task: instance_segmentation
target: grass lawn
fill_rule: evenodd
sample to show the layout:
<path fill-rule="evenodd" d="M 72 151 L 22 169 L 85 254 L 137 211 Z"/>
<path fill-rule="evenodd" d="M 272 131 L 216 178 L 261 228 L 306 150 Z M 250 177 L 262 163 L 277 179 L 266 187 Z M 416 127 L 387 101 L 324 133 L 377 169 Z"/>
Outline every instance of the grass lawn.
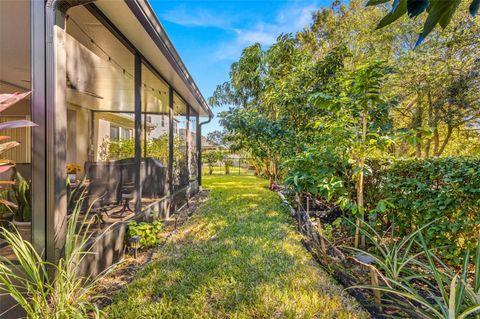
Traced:
<path fill-rule="evenodd" d="M 137 274 L 135 280 L 115 296 L 113 303 L 106 311 L 109 318 L 363 318 L 367 317 L 354 300 L 322 270 L 300 244 L 301 236 L 296 232 L 294 222 L 280 206 L 280 201 L 275 193 L 266 189 L 268 182 L 252 176 L 204 176 L 204 187 L 211 190 L 210 198 L 166 245 L 156 253 L 154 259 L 147 267 Z"/>

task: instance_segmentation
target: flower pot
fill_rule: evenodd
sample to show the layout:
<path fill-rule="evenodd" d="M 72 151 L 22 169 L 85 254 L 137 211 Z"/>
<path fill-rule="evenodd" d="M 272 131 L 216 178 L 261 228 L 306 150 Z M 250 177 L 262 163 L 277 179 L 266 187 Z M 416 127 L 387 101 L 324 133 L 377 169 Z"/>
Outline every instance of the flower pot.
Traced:
<path fill-rule="evenodd" d="M 29 241 L 27 242 L 32 242 L 31 227 L 31 222 L 22 222 L 16 221 L 15 218 L 12 222 L 12 223 L 15 227 L 22 238 L 24 240 Z"/>
<path fill-rule="evenodd" d="M 75 173 L 68 173 L 67 176 L 70 183 L 75 183 L 77 179 L 77 174 Z"/>

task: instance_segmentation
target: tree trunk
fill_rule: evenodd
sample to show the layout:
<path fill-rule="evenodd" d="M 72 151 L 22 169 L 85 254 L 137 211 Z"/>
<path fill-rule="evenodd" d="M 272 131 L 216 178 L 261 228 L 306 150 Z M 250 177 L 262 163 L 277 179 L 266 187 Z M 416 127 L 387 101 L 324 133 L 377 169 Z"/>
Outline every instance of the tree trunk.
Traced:
<path fill-rule="evenodd" d="M 441 146 L 436 155 L 437 156 L 441 156 L 443 153 L 445 149 L 445 148 L 449 141 L 452 135 L 453 131 L 453 127 L 449 125 L 447 129 L 447 134 Z"/>
<path fill-rule="evenodd" d="M 437 108 L 435 108 L 433 109 L 434 117 L 434 130 L 433 135 L 434 133 L 433 141 L 434 139 L 434 146 L 433 153 L 436 157 L 437 156 L 439 148 L 440 142 L 438 126 L 439 120 L 439 112 Z"/>
<path fill-rule="evenodd" d="M 422 148 L 421 141 L 423 137 L 421 132 L 420 130 L 422 127 L 423 117 L 422 102 L 421 98 L 420 93 L 418 93 L 417 100 L 417 105 L 415 117 L 415 128 L 417 129 L 416 138 L 417 136 L 416 147 L 416 157 L 419 158 L 422 156 Z"/>
<path fill-rule="evenodd" d="M 358 175 L 356 189 L 358 213 L 361 216 L 357 218 L 356 222 L 355 239 L 354 245 L 357 249 L 361 240 L 360 246 L 363 250 L 365 247 L 365 235 L 360 235 L 360 228 L 361 224 L 364 220 L 364 188 L 363 190 L 364 182 L 364 174 L 363 172 L 365 164 L 365 150 L 367 127 L 367 111 L 365 107 L 362 116 L 362 129 L 361 146 L 360 155 L 357 160 L 359 172 Z"/>
<path fill-rule="evenodd" d="M 431 92 L 429 89 L 428 94 L 428 125 L 430 129 L 433 128 L 433 104 L 432 99 Z M 432 138 L 428 138 L 425 145 L 425 157 L 428 158 L 430 157 L 430 153 L 431 147 Z"/>

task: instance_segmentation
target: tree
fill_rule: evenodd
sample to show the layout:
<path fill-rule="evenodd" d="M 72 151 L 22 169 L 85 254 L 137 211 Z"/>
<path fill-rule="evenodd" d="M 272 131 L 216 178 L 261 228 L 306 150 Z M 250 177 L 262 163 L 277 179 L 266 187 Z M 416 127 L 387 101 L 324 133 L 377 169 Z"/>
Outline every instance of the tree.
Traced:
<path fill-rule="evenodd" d="M 209 132 L 207 135 L 207 139 L 215 144 L 215 145 L 220 146 L 225 146 L 225 131 L 224 131 L 214 130 L 216 131 Z"/>
<path fill-rule="evenodd" d="M 387 103 L 382 93 L 383 87 L 385 82 L 386 68 L 383 61 L 373 60 L 375 61 L 368 61 L 358 67 L 354 74 L 352 89 L 352 99 L 354 112 L 358 114 L 359 119 L 359 123 L 356 134 L 356 142 L 353 148 L 353 157 L 356 162 L 355 170 L 357 212 L 359 216 L 356 223 L 355 242 L 355 247 L 359 247 L 360 231 L 360 226 L 363 222 L 365 218 L 364 195 L 364 176 L 366 167 L 365 163 L 367 156 L 371 154 L 377 147 L 379 138 L 379 134 L 368 129 L 373 127 L 371 122 L 372 116 L 381 105 Z M 362 234 L 361 242 L 361 246 L 365 248 L 365 238 Z"/>
<path fill-rule="evenodd" d="M 204 152 L 203 159 L 206 164 L 207 162 L 207 164 L 209 168 L 209 175 L 212 175 L 213 173 L 213 169 L 215 164 L 223 158 L 223 155 L 217 151 L 212 151 L 214 150 L 210 151 Z"/>
<path fill-rule="evenodd" d="M 377 30 L 391 24 L 406 14 L 407 14 L 409 18 L 414 19 L 426 11 L 427 15 L 421 32 L 416 43 L 417 46 L 421 44 L 426 37 L 431 33 L 438 24 L 444 29 L 450 24 L 455 13 L 461 4 L 462 0 L 393 0 L 390 12 L 377 24 Z M 472 16 L 476 15 L 480 6 L 480 0 L 471 0 L 469 8 L 469 11 Z M 390 2 L 390 0 L 369 0 L 366 6 L 375 6 Z"/>

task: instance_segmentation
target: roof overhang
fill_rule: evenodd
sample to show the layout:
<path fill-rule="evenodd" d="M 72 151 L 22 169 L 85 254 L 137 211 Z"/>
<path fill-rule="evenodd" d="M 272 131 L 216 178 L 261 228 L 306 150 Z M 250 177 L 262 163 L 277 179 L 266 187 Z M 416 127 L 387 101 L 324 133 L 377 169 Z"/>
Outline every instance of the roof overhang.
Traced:
<path fill-rule="evenodd" d="M 97 0 L 92 2 L 103 14 L 122 34 L 134 47 L 158 72 L 189 105 L 201 116 L 213 117 L 213 114 L 205 99 L 198 88 L 168 36 L 147 0 L 127 0 L 121 1 L 101 0 Z M 89 0 L 66 0 L 70 6 L 85 4 L 93 1 Z M 59 0 L 57 5 L 65 1 Z"/>

